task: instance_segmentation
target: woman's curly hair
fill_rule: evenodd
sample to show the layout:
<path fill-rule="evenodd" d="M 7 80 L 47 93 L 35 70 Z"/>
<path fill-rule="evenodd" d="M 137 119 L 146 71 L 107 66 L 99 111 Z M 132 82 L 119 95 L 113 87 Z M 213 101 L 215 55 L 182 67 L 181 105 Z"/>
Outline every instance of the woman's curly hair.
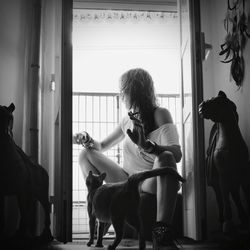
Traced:
<path fill-rule="evenodd" d="M 155 129 L 154 115 L 154 111 L 157 106 L 157 101 L 155 93 L 154 84 L 153 80 L 150 74 L 146 70 L 139 68 L 134 68 L 136 69 L 131 69 L 126 72 L 121 76 L 120 81 L 120 91 L 122 98 L 129 98 L 130 108 L 131 109 L 137 108 L 139 112 L 140 118 L 143 124 L 146 135 L 150 132 Z"/>

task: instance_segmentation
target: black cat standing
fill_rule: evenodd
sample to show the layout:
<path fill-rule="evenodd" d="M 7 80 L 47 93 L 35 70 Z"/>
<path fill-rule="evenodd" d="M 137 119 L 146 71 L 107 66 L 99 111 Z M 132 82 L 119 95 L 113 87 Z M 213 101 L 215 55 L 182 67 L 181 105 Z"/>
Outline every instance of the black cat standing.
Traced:
<path fill-rule="evenodd" d="M 184 179 L 179 175 L 175 169 L 166 167 L 142 172 L 130 176 L 127 181 L 115 183 L 102 184 L 106 176 L 106 172 L 99 175 L 93 174 L 91 170 L 86 180 L 86 185 L 88 189 L 88 194 L 87 198 L 89 218 L 90 234 L 90 238 L 87 244 L 89 246 L 93 245 L 96 220 L 98 218 L 98 228 L 97 247 L 102 247 L 102 239 L 105 226 L 108 223 L 112 223 L 116 234 L 115 238 L 112 244 L 108 246 L 109 250 L 116 248 L 122 239 L 123 233 L 123 229 L 125 221 L 136 229 L 139 235 L 139 249 L 141 250 L 145 249 L 145 241 L 139 209 L 140 196 L 139 191 L 139 183 L 144 180 L 151 177 L 168 174 L 176 177 L 179 181 L 184 182 Z"/>

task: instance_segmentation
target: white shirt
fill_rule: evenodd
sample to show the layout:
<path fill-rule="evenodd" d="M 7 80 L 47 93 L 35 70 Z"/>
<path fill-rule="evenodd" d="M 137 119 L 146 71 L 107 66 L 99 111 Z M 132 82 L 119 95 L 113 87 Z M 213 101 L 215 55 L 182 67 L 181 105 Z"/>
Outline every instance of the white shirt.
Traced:
<path fill-rule="evenodd" d="M 127 134 L 127 129 L 133 129 L 133 123 L 130 119 L 129 116 L 125 116 L 122 120 L 120 124 L 122 130 L 125 135 L 125 138 L 123 144 L 123 154 L 124 158 L 123 167 L 126 172 L 130 175 L 138 172 L 152 169 L 155 157 L 155 155 L 146 153 L 142 150 L 140 150 L 136 144 L 132 142 L 132 141 Z M 156 129 L 152 131 L 148 134 L 148 139 L 152 140 L 157 144 L 167 146 L 175 145 L 179 145 L 179 136 L 177 130 L 176 125 L 172 123 L 166 123 Z"/>

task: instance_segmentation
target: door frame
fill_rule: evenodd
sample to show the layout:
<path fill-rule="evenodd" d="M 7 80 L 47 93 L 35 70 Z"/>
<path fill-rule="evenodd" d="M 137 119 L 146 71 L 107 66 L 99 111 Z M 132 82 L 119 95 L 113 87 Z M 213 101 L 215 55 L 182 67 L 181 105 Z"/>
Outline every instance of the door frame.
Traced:
<path fill-rule="evenodd" d="M 203 84 L 202 61 L 201 34 L 200 11 L 200 0 L 190 0 L 190 22 L 191 44 L 192 75 L 193 89 L 193 106 L 194 142 L 194 153 L 195 169 L 194 174 L 196 198 L 195 206 L 196 210 L 197 224 L 197 240 L 202 240 L 206 238 L 207 234 L 206 207 L 206 192 L 205 169 L 204 128 L 204 123 L 203 119 L 199 116 L 198 111 L 198 106 L 203 100 Z"/>
<path fill-rule="evenodd" d="M 60 182 L 62 186 L 61 197 L 62 212 L 60 216 L 62 230 L 60 236 L 59 240 L 65 242 L 72 241 L 72 39 L 72 16 L 73 6 L 75 3 L 84 2 L 84 0 L 62 0 L 62 75 L 61 88 L 60 137 L 61 151 L 60 149 L 61 169 L 61 173 Z M 206 237 L 206 199 L 204 155 L 204 124 L 197 111 L 198 105 L 203 100 L 202 71 L 201 51 L 200 40 L 200 7 L 199 0 L 190 0 L 190 13 L 191 45 L 193 94 L 193 102 L 194 118 L 193 122 L 194 126 L 194 149 L 196 153 L 194 154 L 195 168 L 195 189 L 196 195 L 195 204 L 197 221 L 196 222 L 197 239 L 202 239 Z M 155 5 L 156 1 L 134 1 L 138 4 L 144 4 L 145 7 Z M 110 4 L 126 3 L 126 1 L 112 0 L 106 2 Z M 161 5 L 167 1 L 162 0 L 156 2 Z M 94 4 L 104 3 L 98 0 Z"/>
<path fill-rule="evenodd" d="M 188 222 L 192 221 L 193 225 L 186 228 L 185 230 L 192 229 L 193 232 L 184 232 L 185 236 L 190 236 L 196 240 L 204 240 L 207 236 L 206 205 L 206 192 L 205 169 L 205 161 L 204 138 L 204 122 L 198 113 L 198 106 L 203 100 L 203 81 L 202 66 L 201 35 L 200 12 L 200 0 L 179 0 L 180 2 L 179 8 L 181 5 L 181 1 L 187 2 L 189 13 L 190 43 L 191 71 L 192 105 L 192 118 L 193 150 L 193 188 L 192 190 L 194 193 L 190 201 L 188 201 L 185 192 L 185 184 L 184 187 L 184 191 L 183 195 L 186 200 L 185 204 L 193 203 L 194 216 L 193 221 L 191 217 L 188 221 L 188 211 L 184 209 L 184 224 Z M 181 79 L 182 91 L 181 90 L 182 103 L 184 99 L 183 92 L 183 79 Z M 185 166 L 184 164 L 184 177 L 185 175 Z M 182 67 L 181 69 L 181 77 L 182 75 Z M 180 8 L 179 13 L 181 12 Z"/>
<path fill-rule="evenodd" d="M 56 224 L 57 226 L 56 231 L 58 240 L 65 243 L 72 241 L 72 32 L 73 16 L 72 12 L 73 8 L 73 0 L 60 0 L 62 5 L 62 16 L 61 22 L 62 26 L 61 43 L 61 80 L 59 112 L 58 121 L 59 135 L 58 141 L 59 145 L 54 145 L 59 147 L 58 158 L 58 171 L 56 176 L 54 176 L 60 180 L 54 180 L 58 183 L 56 188 L 58 197 L 55 197 L 57 201 L 56 216 Z"/>

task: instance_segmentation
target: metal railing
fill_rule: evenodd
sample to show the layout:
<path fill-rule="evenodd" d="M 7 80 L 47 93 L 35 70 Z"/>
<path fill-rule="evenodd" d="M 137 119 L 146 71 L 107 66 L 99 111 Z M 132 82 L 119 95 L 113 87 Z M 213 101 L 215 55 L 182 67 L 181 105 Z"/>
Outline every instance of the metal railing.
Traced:
<path fill-rule="evenodd" d="M 121 119 L 127 112 L 124 106 L 123 106 L 119 95 L 115 93 L 93 93 L 73 92 L 73 133 L 84 131 L 87 131 L 91 136 L 97 140 L 100 140 L 104 138 L 118 125 Z M 73 238 L 82 238 L 85 234 L 89 232 L 88 225 L 88 218 L 86 206 L 86 201 L 87 191 L 83 177 L 78 162 L 78 155 L 82 148 L 80 145 L 73 145 L 73 219 L 72 223 L 73 227 Z M 178 94 L 174 94 L 168 95 L 162 94 L 157 96 L 158 100 L 160 106 L 165 107 L 169 110 L 178 129 L 180 129 L 180 117 L 177 111 L 181 109 L 180 104 L 180 99 Z M 123 163 L 122 144 L 120 144 L 105 152 L 108 157 L 120 164 Z"/>

